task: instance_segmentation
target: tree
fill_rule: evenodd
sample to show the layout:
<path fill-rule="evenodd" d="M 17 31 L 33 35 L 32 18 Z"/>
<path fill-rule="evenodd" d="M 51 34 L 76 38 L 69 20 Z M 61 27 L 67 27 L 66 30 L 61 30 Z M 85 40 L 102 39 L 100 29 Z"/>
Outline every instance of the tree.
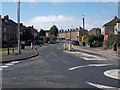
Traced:
<path fill-rule="evenodd" d="M 57 36 L 58 32 L 58 30 L 57 26 L 53 25 L 50 29 L 51 34 L 52 34 L 56 36 Z"/>
<path fill-rule="evenodd" d="M 46 36 L 46 34 L 44 30 L 42 29 L 41 29 L 38 34 L 39 37 L 44 36 Z"/>
<path fill-rule="evenodd" d="M 30 31 L 30 29 L 26 27 L 24 27 L 21 32 L 21 41 L 23 41 L 27 42 L 29 40 L 33 40 L 34 38 L 34 37 Z"/>

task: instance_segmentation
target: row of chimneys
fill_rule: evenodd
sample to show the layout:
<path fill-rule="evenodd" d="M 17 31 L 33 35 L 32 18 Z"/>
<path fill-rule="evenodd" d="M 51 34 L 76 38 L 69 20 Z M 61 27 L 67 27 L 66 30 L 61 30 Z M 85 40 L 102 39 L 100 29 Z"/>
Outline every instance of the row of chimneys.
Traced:
<path fill-rule="evenodd" d="M 69 31 L 73 31 L 80 30 L 77 28 L 75 29 L 71 29 L 65 30 L 65 32 Z M 60 32 L 64 32 L 63 28 L 61 31 L 60 29 Z M 81 30 L 83 28 L 80 27 Z"/>

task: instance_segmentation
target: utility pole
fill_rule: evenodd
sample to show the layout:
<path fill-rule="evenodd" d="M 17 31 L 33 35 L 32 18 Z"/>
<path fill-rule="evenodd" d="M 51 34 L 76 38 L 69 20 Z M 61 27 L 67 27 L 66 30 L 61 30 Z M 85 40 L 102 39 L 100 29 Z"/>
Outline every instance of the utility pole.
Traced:
<path fill-rule="evenodd" d="M 83 32 L 82 41 L 84 47 L 85 45 L 85 25 L 84 14 L 83 17 Z"/>
<path fill-rule="evenodd" d="M 85 25 L 84 14 L 83 17 L 83 35 L 85 35 Z"/>
<path fill-rule="evenodd" d="M 20 0 L 18 2 L 17 14 L 18 24 L 18 49 L 19 55 L 21 53 L 20 46 Z"/>

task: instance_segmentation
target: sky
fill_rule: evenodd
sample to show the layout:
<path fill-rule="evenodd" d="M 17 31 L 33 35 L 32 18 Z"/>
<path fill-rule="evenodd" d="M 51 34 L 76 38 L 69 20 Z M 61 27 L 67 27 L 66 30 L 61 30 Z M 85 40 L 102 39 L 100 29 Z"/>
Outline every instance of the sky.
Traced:
<path fill-rule="evenodd" d="M 39 2 L 36 0 L 28 0 L 25 2 L 21 2 L 21 11 L 20 9 L 21 15 L 21 21 L 24 25 L 29 26 L 33 25 L 36 29 L 41 30 L 39 29 L 49 30 L 50 28 L 53 24 L 57 26 L 59 30 L 62 29 L 74 29 L 80 27 L 82 27 L 82 22 L 83 16 L 85 19 L 85 28 L 88 30 L 99 27 L 100 28 L 106 23 L 114 18 L 114 16 L 118 16 L 119 11 L 118 10 L 118 4 L 117 0 L 114 0 L 117 2 L 108 2 L 105 0 L 101 0 L 99 3 L 98 1 L 94 2 L 94 0 L 90 2 L 86 1 L 87 2 L 72 2 L 68 0 L 70 2 L 62 2 L 59 0 L 61 2 L 55 2 L 55 0 L 48 1 L 44 2 Z M 7 0 L 3 1 L 2 2 L 0 5 L 2 8 L 1 13 L 2 17 L 6 15 L 9 15 L 9 18 L 17 22 L 17 3 L 15 0 L 11 0 L 11 2 Z"/>

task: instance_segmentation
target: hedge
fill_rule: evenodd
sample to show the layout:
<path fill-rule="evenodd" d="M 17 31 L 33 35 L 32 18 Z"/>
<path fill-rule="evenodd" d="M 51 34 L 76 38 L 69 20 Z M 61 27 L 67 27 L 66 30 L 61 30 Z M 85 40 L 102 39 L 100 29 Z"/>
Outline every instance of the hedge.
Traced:
<path fill-rule="evenodd" d="M 89 45 L 91 45 L 91 43 L 93 47 L 98 47 L 102 46 L 104 37 L 104 35 L 100 34 L 98 35 L 91 35 L 87 36 L 86 40 L 85 38 L 85 43 Z"/>
<path fill-rule="evenodd" d="M 106 48 L 110 48 L 111 49 L 112 48 L 114 43 L 117 43 L 118 46 L 120 46 L 120 35 L 109 35 L 108 42 L 107 40 L 104 44 Z"/>

